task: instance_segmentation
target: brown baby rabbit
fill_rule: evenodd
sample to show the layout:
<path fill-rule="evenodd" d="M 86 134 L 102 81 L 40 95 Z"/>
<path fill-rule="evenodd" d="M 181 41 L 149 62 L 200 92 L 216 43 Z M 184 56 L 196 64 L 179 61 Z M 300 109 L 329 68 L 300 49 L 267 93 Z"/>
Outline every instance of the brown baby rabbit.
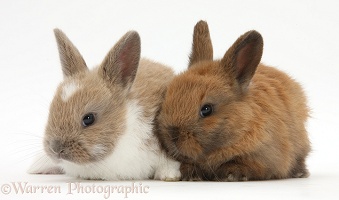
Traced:
<path fill-rule="evenodd" d="M 263 38 L 257 31 L 250 31 L 239 37 L 236 41 L 227 51 L 222 59 L 213 61 L 213 52 L 207 22 L 201 21 L 196 24 L 194 31 L 192 51 L 188 70 L 180 74 L 172 80 L 168 88 L 162 105 L 158 113 L 156 128 L 156 133 L 164 149 L 175 159 L 181 162 L 182 180 L 198 180 L 239 181 L 277 179 L 300 177 L 308 177 L 309 173 L 305 164 L 305 160 L 310 150 L 310 144 L 305 126 L 309 111 L 306 102 L 306 98 L 300 85 L 286 74 L 274 68 L 260 64 L 263 48 Z"/>

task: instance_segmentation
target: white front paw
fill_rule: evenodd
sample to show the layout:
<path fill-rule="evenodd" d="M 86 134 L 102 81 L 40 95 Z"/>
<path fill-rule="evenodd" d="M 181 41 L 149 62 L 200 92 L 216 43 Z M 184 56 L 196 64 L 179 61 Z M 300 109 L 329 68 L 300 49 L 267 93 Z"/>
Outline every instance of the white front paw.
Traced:
<path fill-rule="evenodd" d="M 180 162 L 175 161 L 171 159 L 167 158 L 158 168 L 155 173 L 155 179 L 161 180 L 164 181 L 178 181 L 181 179 L 180 166 Z"/>

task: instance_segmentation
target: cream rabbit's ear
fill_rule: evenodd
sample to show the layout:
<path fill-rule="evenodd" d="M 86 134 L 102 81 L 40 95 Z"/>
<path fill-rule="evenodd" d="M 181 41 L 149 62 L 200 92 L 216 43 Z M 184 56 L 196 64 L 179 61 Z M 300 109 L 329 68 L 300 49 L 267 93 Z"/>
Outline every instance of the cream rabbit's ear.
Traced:
<path fill-rule="evenodd" d="M 109 52 L 106 56 L 99 69 L 99 73 L 103 78 L 111 84 L 117 85 L 116 84 L 120 85 L 124 87 L 130 86 L 133 82 L 136 75 L 137 69 L 139 64 L 141 47 L 140 46 L 140 38 L 138 33 L 134 31 L 129 31 L 121 38 Z"/>
<path fill-rule="evenodd" d="M 203 21 L 200 21 L 195 25 L 194 30 L 193 37 L 193 41 L 191 53 L 189 59 L 189 67 L 194 64 L 200 61 L 206 60 L 210 60 L 210 62 L 213 58 L 213 49 L 208 26 L 207 22 Z"/>
<path fill-rule="evenodd" d="M 260 33 L 254 30 L 247 32 L 238 38 L 234 44 L 228 49 L 221 61 L 220 66 L 226 70 L 227 76 L 231 76 L 231 77 L 236 79 L 243 90 L 246 90 L 256 70 L 256 69 L 260 62 L 262 56 L 263 50 L 263 39 Z"/>
<path fill-rule="evenodd" d="M 74 75 L 80 72 L 87 71 L 88 69 L 85 62 L 83 58 L 78 50 L 63 32 L 59 29 L 54 29 L 54 32 L 56 39 L 58 47 L 61 64 L 64 77 L 69 77 Z"/>

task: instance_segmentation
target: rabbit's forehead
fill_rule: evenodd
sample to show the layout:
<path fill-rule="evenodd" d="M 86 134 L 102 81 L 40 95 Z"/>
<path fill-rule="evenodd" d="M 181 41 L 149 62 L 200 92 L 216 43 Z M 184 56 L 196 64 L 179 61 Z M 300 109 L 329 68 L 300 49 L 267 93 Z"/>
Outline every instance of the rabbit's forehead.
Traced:
<path fill-rule="evenodd" d="M 70 98 L 71 97 L 78 91 L 81 89 L 81 85 L 78 82 L 74 81 L 71 81 L 67 82 L 61 86 L 61 94 L 60 94 L 62 101 L 67 102 Z"/>
<path fill-rule="evenodd" d="M 186 76 L 177 77 L 168 88 L 167 93 L 169 98 L 173 98 L 177 100 L 180 99 L 184 102 L 193 103 L 187 100 L 195 100 L 199 102 L 203 100 L 206 95 L 217 95 L 226 90 L 228 90 L 229 86 L 223 83 L 220 77 L 212 76 L 207 76 L 193 75 L 189 74 Z"/>
<path fill-rule="evenodd" d="M 196 112 L 197 107 L 199 107 L 206 94 L 206 91 L 209 85 L 202 82 L 200 80 L 194 79 L 177 78 L 177 79 L 173 81 L 170 87 L 168 88 L 166 97 L 164 101 L 164 105 L 169 109 L 166 109 L 168 112 L 173 114 L 177 112 L 183 112 L 189 115 L 193 112 Z"/>

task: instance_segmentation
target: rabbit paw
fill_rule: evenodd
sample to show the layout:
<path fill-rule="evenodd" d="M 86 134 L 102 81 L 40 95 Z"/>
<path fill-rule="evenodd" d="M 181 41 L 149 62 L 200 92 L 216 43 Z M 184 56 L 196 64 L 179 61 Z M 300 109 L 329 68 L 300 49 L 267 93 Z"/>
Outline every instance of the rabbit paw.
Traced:
<path fill-rule="evenodd" d="M 186 163 L 182 163 L 180 167 L 180 170 L 182 175 L 181 180 L 184 181 L 199 181 L 203 180 L 202 177 L 202 173 L 200 169 L 196 166 L 191 164 Z"/>
<path fill-rule="evenodd" d="M 250 180 L 251 177 L 250 170 L 248 167 L 238 164 L 224 164 L 218 169 L 217 173 L 218 175 L 217 180 L 222 181 L 234 182 L 241 181 L 246 181 Z"/>
<path fill-rule="evenodd" d="M 159 167 L 157 170 L 155 174 L 155 179 L 161 180 L 164 181 L 179 181 L 181 176 L 180 169 L 179 171 L 180 165 L 180 163 L 176 161 L 172 160 L 169 159 L 160 166 Z"/>
<path fill-rule="evenodd" d="M 305 162 L 305 158 L 300 158 L 302 159 L 297 159 L 298 161 L 297 165 L 295 167 L 292 171 L 292 173 L 291 177 L 294 178 L 305 178 L 309 177 L 310 174 L 307 168 L 306 167 Z"/>

